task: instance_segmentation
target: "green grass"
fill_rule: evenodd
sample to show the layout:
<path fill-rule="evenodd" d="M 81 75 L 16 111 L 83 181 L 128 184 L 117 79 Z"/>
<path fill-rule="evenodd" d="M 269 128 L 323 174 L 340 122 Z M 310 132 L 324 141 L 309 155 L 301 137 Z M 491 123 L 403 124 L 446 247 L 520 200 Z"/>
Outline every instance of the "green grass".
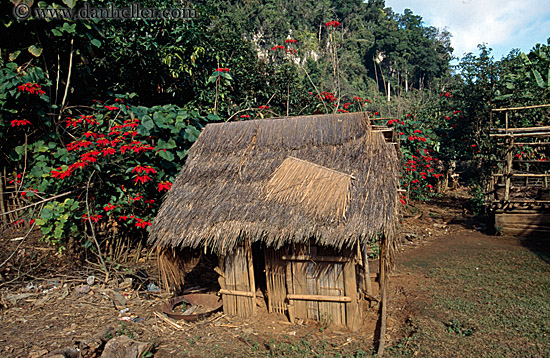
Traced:
<path fill-rule="evenodd" d="M 416 350 L 420 356 L 508 357 L 550 357 L 550 270 L 544 254 L 521 246 L 510 245 L 496 248 L 488 247 L 470 247 L 442 257 L 434 257 L 431 263 L 410 261 L 410 265 L 427 271 L 428 279 L 423 285 L 423 290 L 432 300 L 433 306 L 428 309 L 439 313 L 435 316 L 419 317 L 418 330 L 415 336 L 418 345 L 411 345 L 411 349 L 394 352 L 396 356 L 408 356 Z"/>

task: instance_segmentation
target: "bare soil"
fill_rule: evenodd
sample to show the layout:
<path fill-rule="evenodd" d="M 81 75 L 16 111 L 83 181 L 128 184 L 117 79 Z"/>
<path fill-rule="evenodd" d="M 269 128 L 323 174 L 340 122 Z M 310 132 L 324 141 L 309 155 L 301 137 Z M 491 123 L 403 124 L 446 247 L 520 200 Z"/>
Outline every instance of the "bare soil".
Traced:
<path fill-rule="evenodd" d="M 145 251 L 138 261 L 117 268 L 105 285 L 95 266 L 86 263 L 85 258 L 58 255 L 55 249 L 38 241 L 38 234 L 29 237 L 20 245 L 21 230 L 4 231 L 0 243 L 0 264 L 14 252 L 13 256 L 0 270 L 0 357 L 46 357 L 59 353 L 69 357 L 100 357 L 104 342 L 117 335 L 125 335 L 153 346 L 154 357 L 276 357 L 281 356 L 304 357 L 364 357 L 373 355 L 376 342 L 377 304 L 365 305 L 364 324 L 358 333 L 324 322 L 305 322 L 290 324 L 285 316 L 267 313 L 265 308 L 253 319 L 228 318 L 219 312 L 204 320 L 194 323 L 175 321 L 179 328 L 154 315 L 160 305 L 169 298 L 169 294 L 147 291 L 147 284 L 154 283 L 159 285 L 154 255 L 148 257 Z M 499 262 L 499 253 L 509 261 L 533 261 L 533 277 L 526 278 L 524 286 L 512 287 L 505 292 L 517 289 L 544 295 L 530 289 L 535 285 L 549 285 L 548 245 L 539 241 L 529 242 L 511 237 L 496 237 L 483 234 L 486 224 L 475 220 L 464 210 L 467 200 L 464 194 L 455 194 L 427 204 L 420 204 L 403 223 L 404 242 L 397 257 L 397 266 L 392 279 L 387 338 L 388 356 L 489 356 L 495 345 L 508 345 L 503 355 L 532 357 L 547 356 L 549 319 L 540 314 L 532 316 L 538 322 L 531 335 L 512 334 L 499 328 L 487 329 L 484 322 L 467 321 L 476 314 L 450 300 L 461 296 L 477 300 L 464 292 L 466 284 L 459 285 L 460 278 L 444 279 L 456 273 L 468 277 L 470 270 L 475 270 L 472 280 L 485 277 L 474 268 L 486 270 L 488 262 Z M 86 286 L 90 274 L 98 277 L 92 285 Z M 542 309 L 535 302 L 534 311 Z M 496 294 L 488 289 L 487 295 Z"/>

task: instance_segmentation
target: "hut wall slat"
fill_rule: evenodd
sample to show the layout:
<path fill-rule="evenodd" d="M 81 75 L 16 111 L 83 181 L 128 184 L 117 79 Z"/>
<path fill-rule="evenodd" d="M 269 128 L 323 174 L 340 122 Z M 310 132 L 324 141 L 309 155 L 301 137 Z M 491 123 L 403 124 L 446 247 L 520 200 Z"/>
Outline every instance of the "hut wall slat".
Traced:
<path fill-rule="evenodd" d="M 344 295 L 344 284 L 343 265 L 336 265 L 334 272 L 334 277 L 335 287 L 338 289 L 339 295 Z M 335 323 L 345 325 L 345 303 L 335 303 L 337 315 L 336 314 L 337 319 Z"/>
<path fill-rule="evenodd" d="M 298 294 L 308 294 L 307 288 L 306 267 L 307 263 L 300 261 L 298 262 L 292 262 L 293 291 L 293 293 Z M 308 307 L 307 302 L 301 301 L 295 301 L 294 303 L 295 311 L 294 313 L 296 317 L 307 319 Z M 304 255 L 306 251 L 305 245 L 301 244 L 296 246 L 296 250 L 298 255 Z"/>
<path fill-rule="evenodd" d="M 252 294 L 250 301 L 250 308 L 253 315 L 257 314 L 256 313 L 256 298 L 255 294 L 256 290 L 255 285 L 255 279 L 254 274 L 253 263 L 252 250 L 250 240 L 247 239 L 245 245 L 246 254 L 247 262 L 248 268 L 247 266 L 248 277 L 249 289 Z"/>
<path fill-rule="evenodd" d="M 285 310 L 285 302 L 287 290 L 286 287 L 286 275 L 285 262 L 281 259 L 284 252 L 283 250 L 275 250 L 272 248 L 266 248 L 265 251 L 266 273 L 266 277 L 268 293 L 268 303 L 269 311 L 284 314 Z"/>
<path fill-rule="evenodd" d="M 318 270 L 323 268 L 319 266 L 327 266 L 324 264 L 319 264 L 315 262 L 306 262 L 306 272 L 307 294 L 310 295 L 320 295 L 320 292 L 318 290 Z M 307 301 L 307 318 L 310 319 L 319 320 L 319 301 Z"/>
<path fill-rule="evenodd" d="M 290 294 L 294 293 L 292 275 L 292 262 L 287 260 L 286 265 L 286 285 L 288 294 Z M 288 311 L 289 319 L 291 323 L 295 323 L 295 301 L 288 299 Z"/>
<path fill-rule="evenodd" d="M 346 303 L 346 324 L 350 329 L 354 330 L 358 330 L 359 314 L 357 292 L 357 284 L 356 275 L 355 260 L 352 260 L 344 265 L 344 283 L 345 295 L 351 298 L 351 302 Z"/>
<path fill-rule="evenodd" d="M 232 268 L 233 255 L 230 254 L 222 258 L 223 264 L 223 269 L 225 277 L 225 283 L 226 289 L 231 290 L 235 290 L 233 269 Z M 222 295 L 224 313 L 230 316 L 236 315 L 235 300 L 235 296 Z"/>

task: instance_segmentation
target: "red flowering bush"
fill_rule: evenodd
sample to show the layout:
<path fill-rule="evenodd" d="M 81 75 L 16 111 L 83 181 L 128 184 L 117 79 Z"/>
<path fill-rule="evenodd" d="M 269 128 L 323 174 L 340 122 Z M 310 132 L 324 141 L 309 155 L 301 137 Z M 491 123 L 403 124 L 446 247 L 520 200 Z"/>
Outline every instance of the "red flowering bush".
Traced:
<path fill-rule="evenodd" d="M 400 138 L 400 147 L 402 155 L 402 163 L 401 184 L 403 188 L 407 190 L 408 198 L 426 200 L 433 192 L 438 179 L 443 175 L 437 172 L 437 166 L 438 160 L 435 156 L 435 149 L 437 144 L 433 139 L 434 135 L 430 129 L 423 127 L 421 122 L 415 120 L 408 114 L 403 120 L 395 119 L 389 120 L 385 124 L 393 129 Z M 402 203 L 406 202 L 407 196 L 401 197 Z"/>
<path fill-rule="evenodd" d="M 18 173 L 17 180 L 25 182 L 22 199 L 31 200 L 36 196 L 71 193 L 62 199 L 49 201 L 35 217 L 35 222 L 41 229 L 47 241 L 62 246 L 64 239 L 71 237 L 88 237 L 84 234 L 90 231 L 90 225 L 94 225 L 96 234 L 105 235 L 116 226 L 121 240 L 124 236 L 137 240 L 144 236 L 146 228 L 150 226 L 163 194 L 170 189 L 191 144 L 199 135 L 199 130 L 208 120 L 195 113 L 191 113 L 171 105 L 149 108 L 128 106 L 119 101 L 109 105 L 97 102 L 88 113 L 74 114 L 62 119 L 66 133 L 61 143 L 53 141 L 38 141 L 30 145 L 27 155 L 28 165 L 32 169 L 23 176 Z M 24 160 L 24 149 L 18 146 L 19 159 Z M 84 241 L 86 247 L 92 245 L 90 240 Z M 210 115 L 211 120 L 218 118 Z"/>

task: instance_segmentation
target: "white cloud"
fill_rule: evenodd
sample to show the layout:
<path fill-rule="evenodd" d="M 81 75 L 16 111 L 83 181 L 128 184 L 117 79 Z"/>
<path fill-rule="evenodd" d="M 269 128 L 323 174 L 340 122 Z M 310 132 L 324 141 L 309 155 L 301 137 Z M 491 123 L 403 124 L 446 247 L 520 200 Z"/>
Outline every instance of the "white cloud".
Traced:
<path fill-rule="evenodd" d="M 409 8 L 416 14 L 422 16 L 426 24 L 440 28 L 446 27 L 452 33 L 452 44 L 455 50 L 454 55 L 459 57 L 468 52 L 477 52 L 477 44 L 486 43 L 494 49 L 495 58 L 506 54 L 513 48 L 520 48 L 526 52 L 537 42 L 546 42 L 546 38 L 550 35 L 550 7 L 546 0 L 454 0 L 440 1 L 418 0 L 414 1 L 396 0 L 386 0 L 386 6 L 392 7 L 395 12 L 402 13 L 405 8 Z"/>

